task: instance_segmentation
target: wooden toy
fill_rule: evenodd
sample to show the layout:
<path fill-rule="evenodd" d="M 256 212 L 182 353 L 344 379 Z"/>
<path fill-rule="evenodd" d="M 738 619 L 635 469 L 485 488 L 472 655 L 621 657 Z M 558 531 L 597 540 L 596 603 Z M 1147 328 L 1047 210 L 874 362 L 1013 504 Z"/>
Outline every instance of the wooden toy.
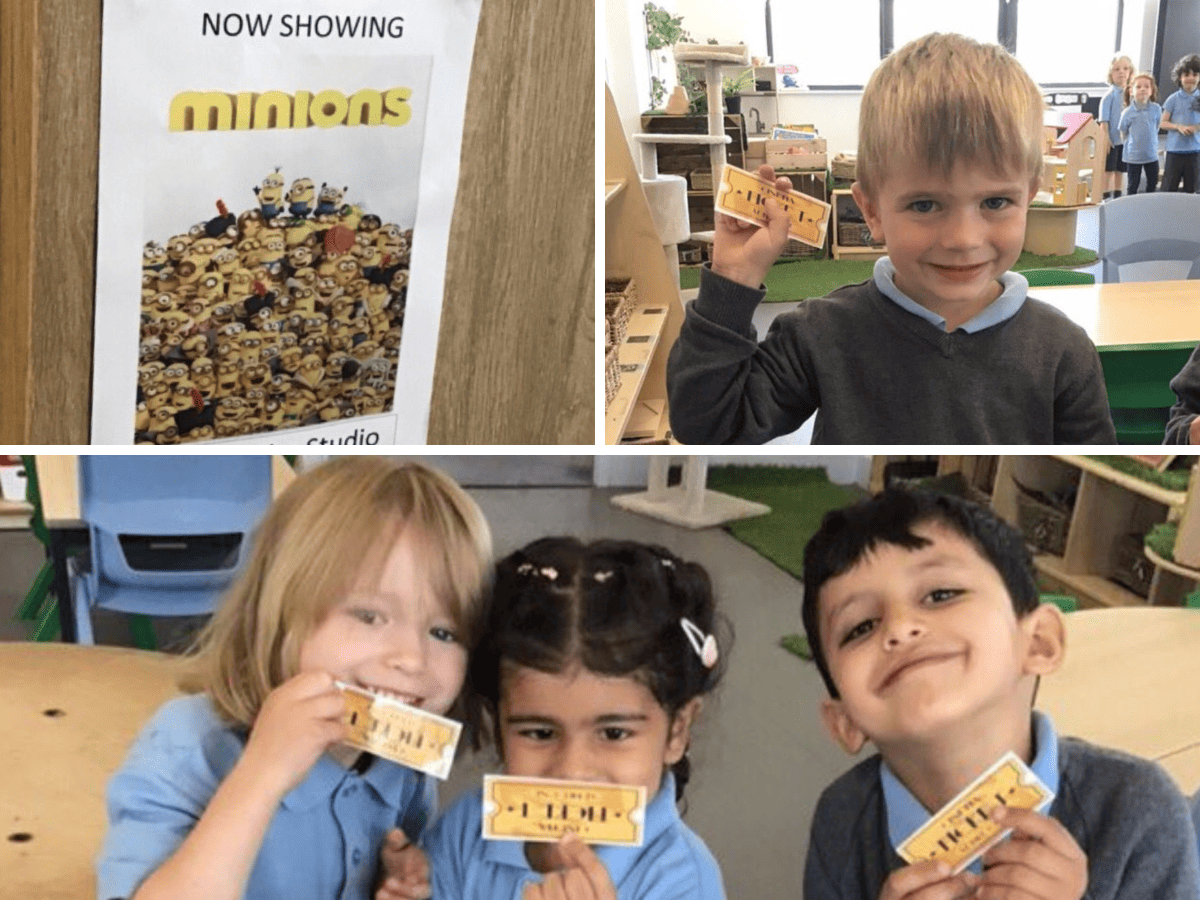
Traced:
<path fill-rule="evenodd" d="M 1050 144 L 1043 158 L 1044 166 L 1041 191 L 1035 198 L 1056 206 L 1076 206 L 1100 202 L 1103 188 L 1102 174 L 1107 148 L 1105 129 L 1087 113 L 1072 113 L 1065 116 L 1065 127 Z"/>

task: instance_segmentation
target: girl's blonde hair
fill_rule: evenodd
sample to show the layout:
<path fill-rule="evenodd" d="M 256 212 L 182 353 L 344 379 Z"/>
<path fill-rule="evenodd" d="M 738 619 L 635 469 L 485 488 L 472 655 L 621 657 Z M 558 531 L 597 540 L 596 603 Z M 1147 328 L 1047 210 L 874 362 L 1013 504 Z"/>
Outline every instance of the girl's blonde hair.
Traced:
<path fill-rule="evenodd" d="M 444 601 L 467 650 L 478 640 L 493 560 L 490 531 L 477 504 L 450 477 L 421 463 L 366 456 L 349 456 L 330 461 L 299 477 L 273 504 L 258 529 L 247 566 L 225 597 L 190 653 L 180 685 L 185 692 L 207 692 L 220 716 L 230 724 L 250 727 L 268 693 L 298 671 L 300 647 L 325 616 L 362 579 L 377 580 L 388 555 L 402 533 L 413 540 L 418 564 L 438 597 Z"/>
<path fill-rule="evenodd" d="M 1149 80 L 1151 85 L 1151 91 L 1147 102 L 1158 102 L 1158 90 L 1156 80 L 1152 74 L 1148 72 L 1136 72 L 1127 82 L 1124 92 L 1124 99 L 1127 106 L 1132 102 L 1132 95 L 1133 87 L 1137 80 L 1143 78 Z"/>
<path fill-rule="evenodd" d="M 857 178 L 866 194 L 877 193 L 889 171 L 889 159 L 897 155 L 909 155 L 949 174 L 958 161 L 986 164 L 995 172 L 1025 171 L 1031 180 L 1041 177 L 1044 98 L 1041 91 L 1015 58 L 998 45 L 980 43 L 962 35 L 933 33 L 912 41 L 889 55 L 873 73 L 864 90 L 860 112 Z"/>
<path fill-rule="evenodd" d="M 1130 71 L 1130 78 L 1135 70 L 1132 59 L 1126 55 L 1118 55 L 1113 58 L 1110 64 L 1106 78 L 1106 82 L 1110 84 L 1115 84 L 1112 78 L 1112 71 L 1117 65 L 1123 62 L 1127 65 Z M 1128 78 L 1126 84 L 1128 85 L 1129 81 Z"/>

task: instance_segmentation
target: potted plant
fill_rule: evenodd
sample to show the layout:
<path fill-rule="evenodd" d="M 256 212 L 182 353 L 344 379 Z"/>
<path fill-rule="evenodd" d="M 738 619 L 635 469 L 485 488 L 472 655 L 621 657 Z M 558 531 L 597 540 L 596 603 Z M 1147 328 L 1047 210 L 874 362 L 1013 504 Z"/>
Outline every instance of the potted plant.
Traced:
<path fill-rule="evenodd" d="M 692 36 L 682 26 L 682 17 L 672 15 L 666 10 L 648 1 L 644 7 L 647 36 L 646 46 L 650 55 L 651 71 L 651 110 L 657 109 L 666 96 L 666 80 L 658 74 L 661 70 L 661 65 L 668 61 L 668 56 L 660 52 L 676 43 L 690 41 Z"/>
<path fill-rule="evenodd" d="M 722 77 L 722 88 L 725 100 L 726 113 L 734 114 L 740 113 L 741 92 L 749 90 L 754 87 L 754 68 L 745 68 L 740 70 L 735 77 L 726 76 Z"/>

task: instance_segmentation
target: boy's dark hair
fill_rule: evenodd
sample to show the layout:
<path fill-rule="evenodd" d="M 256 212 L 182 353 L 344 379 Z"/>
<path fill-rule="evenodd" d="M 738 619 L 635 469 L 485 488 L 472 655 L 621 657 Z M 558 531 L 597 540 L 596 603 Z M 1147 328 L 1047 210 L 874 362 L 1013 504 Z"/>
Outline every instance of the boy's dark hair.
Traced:
<path fill-rule="evenodd" d="M 1182 87 L 1181 82 L 1181 76 L 1186 73 L 1193 73 L 1200 74 L 1200 55 L 1194 54 L 1190 54 L 1181 58 L 1174 66 L 1172 70 L 1172 77 L 1178 87 Z"/>
<path fill-rule="evenodd" d="M 825 582 L 850 570 L 881 544 L 917 550 L 931 543 L 912 531 L 916 526 L 936 522 L 971 542 L 977 551 L 997 570 L 1009 595 L 1018 619 L 1037 608 L 1040 598 L 1034 576 L 1032 560 L 1021 534 L 987 508 L 964 499 L 918 490 L 889 489 L 859 503 L 827 513 L 805 549 L 803 578 L 804 588 L 802 619 L 812 655 L 831 697 L 840 696 L 830 674 L 821 639 L 819 594 Z"/>
<path fill-rule="evenodd" d="M 555 674 L 564 672 L 576 664 L 597 675 L 634 678 L 646 686 L 671 719 L 691 700 L 714 689 L 723 674 L 733 633 L 726 619 L 717 612 L 709 575 L 699 564 L 683 561 L 664 548 L 635 542 L 607 540 L 585 543 L 570 537 L 540 539 L 498 562 L 490 614 L 479 644 L 471 654 L 467 674 L 468 717 L 476 749 L 485 742 L 490 725 L 491 737 L 500 746 L 498 713 L 504 663 Z M 706 668 L 690 643 L 680 621 L 684 616 L 718 641 L 719 657 L 715 667 Z M 686 754 L 674 767 L 677 800 L 681 798 L 691 770 Z"/>

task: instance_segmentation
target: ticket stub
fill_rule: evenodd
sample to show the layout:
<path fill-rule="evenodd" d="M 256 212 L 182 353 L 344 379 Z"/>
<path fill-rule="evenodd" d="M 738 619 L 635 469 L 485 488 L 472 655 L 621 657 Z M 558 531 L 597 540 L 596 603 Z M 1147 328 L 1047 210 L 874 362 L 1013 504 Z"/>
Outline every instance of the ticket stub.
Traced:
<path fill-rule="evenodd" d="M 630 846 L 642 846 L 645 816 L 646 792 L 644 786 L 638 786 L 491 775 L 484 775 L 482 832 L 485 839 L 500 839 L 553 842 L 569 832 L 575 832 L 585 843 Z"/>
<path fill-rule="evenodd" d="M 775 199 L 789 216 L 789 237 L 817 247 L 824 245 L 831 208 L 829 204 L 796 191 L 781 191 L 751 173 L 727 164 L 722 170 L 715 208 L 719 212 L 753 224 L 763 225 L 767 223 L 765 205 L 766 199 Z"/>
<path fill-rule="evenodd" d="M 1053 794 L 1018 756 L 1009 751 L 901 844 L 896 851 L 909 864 L 932 859 L 944 860 L 956 875 L 991 847 L 1006 837 L 1012 831 L 992 822 L 991 813 L 1000 805 L 1032 810 L 1053 799 Z"/>
<path fill-rule="evenodd" d="M 462 726 L 459 722 L 433 714 L 353 685 L 337 682 L 346 702 L 345 721 L 351 731 L 345 743 L 442 779 L 448 778 Z"/>

